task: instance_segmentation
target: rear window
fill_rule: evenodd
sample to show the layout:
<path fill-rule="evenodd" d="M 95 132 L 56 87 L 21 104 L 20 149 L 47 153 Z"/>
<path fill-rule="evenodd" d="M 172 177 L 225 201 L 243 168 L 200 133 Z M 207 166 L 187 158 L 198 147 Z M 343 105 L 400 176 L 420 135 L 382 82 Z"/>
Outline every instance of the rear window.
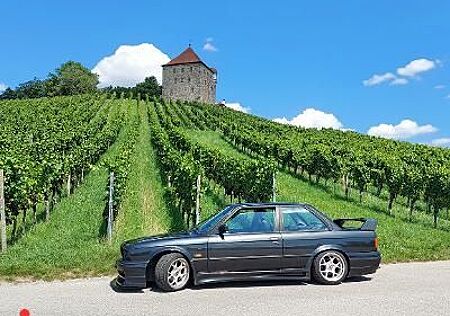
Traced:
<path fill-rule="evenodd" d="M 282 219 L 282 227 L 284 231 L 313 231 L 324 230 L 328 227 L 314 214 L 305 208 L 300 206 L 298 207 L 281 209 Z"/>

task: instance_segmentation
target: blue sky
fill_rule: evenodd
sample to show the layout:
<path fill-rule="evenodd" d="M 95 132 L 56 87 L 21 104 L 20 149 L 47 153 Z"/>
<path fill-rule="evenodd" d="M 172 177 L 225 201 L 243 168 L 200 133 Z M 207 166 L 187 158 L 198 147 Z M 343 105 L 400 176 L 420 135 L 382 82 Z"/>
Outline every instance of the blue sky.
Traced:
<path fill-rule="evenodd" d="M 105 57 L 112 55 L 122 45 L 152 44 L 165 54 L 173 58 L 191 42 L 194 48 L 205 61 L 219 70 L 218 98 L 250 108 L 252 113 L 269 118 L 284 118 L 292 123 L 315 126 L 321 122 L 330 122 L 330 126 L 353 129 L 366 134 L 371 127 L 379 126 L 372 131 L 412 141 L 429 143 L 437 139 L 450 138 L 450 5 L 450 1 L 337 1 L 128 1 L 17 1 L 2 1 L 0 25 L 0 85 L 14 86 L 35 76 L 42 78 L 60 64 L 69 59 L 79 61 L 92 69 Z M 376 74 L 389 79 L 379 84 L 368 86 L 362 83 Z M 208 37 L 217 51 L 203 50 Z M 398 125 L 404 119 L 411 120 L 398 127 L 380 124 Z"/>

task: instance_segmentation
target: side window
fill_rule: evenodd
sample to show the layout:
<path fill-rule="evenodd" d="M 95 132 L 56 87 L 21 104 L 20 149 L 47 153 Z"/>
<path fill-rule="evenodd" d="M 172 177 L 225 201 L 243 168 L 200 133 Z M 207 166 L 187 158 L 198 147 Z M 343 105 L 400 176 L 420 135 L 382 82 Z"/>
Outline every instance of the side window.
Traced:
<path fill-rule="evenodd" d="M 255 208 L 257 209 L 242 209 L 233 215 L 226 223 L 229 233 L 256 232 L 270 232 L 274 230 L 275 222 L 275 210 L 271 208 L 264 209 Z"/>
<path fill-rule="evenodd" d="M 325 230 L 326 226 L 320 219 L 308 210 L 302 207 L 297 207 L 295 208 L 290 208 L 282 209 L 283 230 L 287 231 L 320 230 Z"/>

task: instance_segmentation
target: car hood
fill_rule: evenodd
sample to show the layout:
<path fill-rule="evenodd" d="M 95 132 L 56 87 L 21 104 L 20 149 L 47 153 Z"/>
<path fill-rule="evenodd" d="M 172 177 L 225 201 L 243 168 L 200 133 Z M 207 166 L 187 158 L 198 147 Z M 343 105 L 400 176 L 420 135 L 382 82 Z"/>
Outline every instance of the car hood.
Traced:
<path fill-rule="evenodd" d="M 182 239 L 188 239 L 194 237 L 198 235 L 195 231 L 183 231 L 185 232 L 170 233 L 157 235 L 138 238 L 126 241 L 121 247 L 129 249 L 132 248 L 138 248 L 145 247 L 160 246 L 171 245 L 175 244 Z"/>

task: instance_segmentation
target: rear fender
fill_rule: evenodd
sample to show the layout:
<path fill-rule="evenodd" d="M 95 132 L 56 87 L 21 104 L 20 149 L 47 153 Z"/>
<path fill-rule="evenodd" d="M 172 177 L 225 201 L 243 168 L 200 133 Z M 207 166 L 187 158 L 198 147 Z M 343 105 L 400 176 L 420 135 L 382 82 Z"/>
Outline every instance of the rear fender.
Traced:
<path fill-rule="evenodd" d="M 330 245 L 324 245 L 320 246 L 317 248 L 316 249 L 311 256 L 308 261 L 307 264 L 308 271 L 311 271 L 314 259 L 319 253 L 329 250 L 333 250 L 338 251 L 342 253 L 346 259 L 349 266 L 349 259 L 343 247 L 338 245 L 334 245 L 332 244 Z"/>

